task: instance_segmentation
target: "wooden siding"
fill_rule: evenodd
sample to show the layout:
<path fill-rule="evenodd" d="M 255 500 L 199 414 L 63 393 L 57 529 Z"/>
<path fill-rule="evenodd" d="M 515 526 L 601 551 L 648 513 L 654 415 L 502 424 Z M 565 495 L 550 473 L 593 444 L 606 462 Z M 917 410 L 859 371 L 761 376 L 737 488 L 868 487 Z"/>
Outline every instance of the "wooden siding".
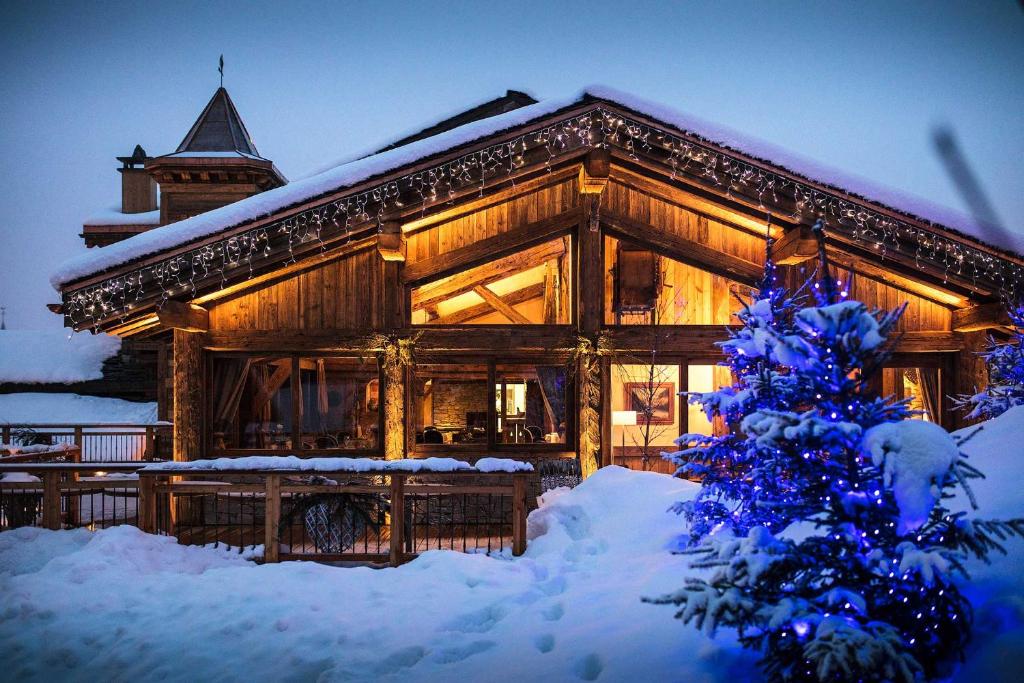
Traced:
<path fill-rule="evenodd" d="M 574 180 L 567 180 L 480 210 L 439 224 L 407 236 L 407 262 L 411 263 L 445 254 L 487 238 L 494 237 L 517 227 L 558 215 L 579 205 L 579 197 Z"/>
<path fill-rule="evenodd" d="M 383 327 L 383 279 L 384 263 L 373 249 L 367 249 L 343 257 L 273 284 L 218 303 L 210 309 L 210 331 L 355 329 L 368 330 Z"/>
<path fill-rule="evenodd" d="M 760 265 L 764 262 L 764 239 L 668 202 L 641 191 L 616 182 L 609 182 L 602 201 L 601 208 L 651 226 L 652 230 L 661 230 L 669 234 L 699 243 L 716 251 Z"/>
<path fill-rule="evenodd" d="M 952 309 L 943 305 L 844 268 L 833 267 L 834 277 L 843 284 L 851 299 L 862 301 L 869 306 L 887 310 L 895 309 L 906 302 L 907 307 L 898 325 L 898 330 L 903 332 L 910 331 L 951 330 Z M 813 277 L 815 262 L 809 262 L 805 267 L 793 266 L 783 268 L 785 282 L 792 291 L 804 284 Z"/>

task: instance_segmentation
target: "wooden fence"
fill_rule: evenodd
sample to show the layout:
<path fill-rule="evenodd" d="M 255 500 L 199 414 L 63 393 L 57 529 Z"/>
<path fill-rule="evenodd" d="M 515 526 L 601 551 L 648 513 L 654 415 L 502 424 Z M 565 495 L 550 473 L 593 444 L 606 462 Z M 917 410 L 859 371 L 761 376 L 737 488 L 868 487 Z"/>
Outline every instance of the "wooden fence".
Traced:
<path fill-rule="evenodd" d="M 168 422 L 141 424 L 130 423 L 88 424 L 10 423 L 0 424 L 0 443 L 10 444 L 31 439 L 35 443 L 75 445 L 79 448 L 83 462 L 129 462 L 171 457 L 173 446 L 173 425 Z"/>
<path fill-rule="evenodd" d="M 78 527 L 101 528 L 115 524 L 132 524 L 147 532 L 175 536 L 181 543 L 199 545 L 215 544 L 254 550 L 263 545 L 263 562 L 303 559 L 401 564 L 428 549 L 446 549 L 468 552 L 490 552 L 509 548 L 514 556 L 525 552 L 528 491 L 536 484 L 534 472 L 492 473 L 469 471 L 438 473 L 392 471 L 377 473 L 319 472 L 314 476 L 293 472 L 257 470 L 191 474 L 140 471 L 144 463 L 105 463 L 101 464 L 25 463 L 0 466 L 0 473 L 20 471 L 20 481 L 0 481 L 0 529 L 31 525 L 54 529 Z"/>

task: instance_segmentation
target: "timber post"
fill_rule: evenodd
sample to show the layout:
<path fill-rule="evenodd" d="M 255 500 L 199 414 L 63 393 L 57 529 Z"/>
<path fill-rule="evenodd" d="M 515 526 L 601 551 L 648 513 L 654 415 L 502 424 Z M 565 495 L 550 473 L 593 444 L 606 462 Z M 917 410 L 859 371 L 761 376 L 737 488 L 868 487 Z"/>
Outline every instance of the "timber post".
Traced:
<path fill-rule="evenodd" d="M 527 541 L 527 474 L 513 474 L 513 515 L 512 552 L 514 556 L 520 556 L 525 553 Z"/>
<path fill-rule="evenodd" d="M 956 394 L 972 395 L 979 391 L 988 384 L 988 371 L 984 358 L 979 354 L 987 348 L 987 337 L 984 331 L 971 331 L 962 333 L 963 341 L 963 349 L 957 353 L 957 372 L 955 380 Z M 966 415 L 966 411 L 957 411 L 954 423 L 955 427 L 960 428 L 971 424 Z"/>
<path fill-rule="evenodd" d="M 384 455 L 386 460 L 397 460 L 405 457 L 406 441 L 405 427 L 406 389 L 405 376 L 411 352 L 411 340 L 399 338 L 389 338 L 384 343 L 384 348 L 380 355 L 380 360 L 384 376 L 384 384 L 382 398 L 384 414 Z"/>
<path fill-rule="evenodd" d="M 140 530 L 151 534 L 156 533 L 156 476 L 139 475 L 138 498 L 138 521 Z"/>
<path fill-rule="evenodd" d="M 62 475 L 61 471 L 47 471 L 42 473 L 43 485 L 43 495 L 42 526 L 47 529 L 54 530 L 60 530 L 62 526 L 61 521 L 61 504 L 60 481 Z"/>
<path fill-rule="evenodd" d="M 281 493 L 281 480 L 279 474 L 267 474 L 265 482 L 264 556 L 264 563 L 279 563 L 280 541 Z"/>
<path fill-rule="evenodd" d="M 405 474 L 390 473 L 390 524 L 389 559 L 391 566 L 396 567 L 400 565 L 404 559 L 403 550 L 405 543 L 405 499 L 404 495 L 405 483 Z"/>
<path fill-rule="evenodd" d="M 202 396 L 203 388 L 202 365 L 202 334 L 174 328 L 173 333 L 174 370 L 173 399 L 173 432 L 174 436 L 173 457 L 175 461 L 196 460 L 202 454 Z"/>

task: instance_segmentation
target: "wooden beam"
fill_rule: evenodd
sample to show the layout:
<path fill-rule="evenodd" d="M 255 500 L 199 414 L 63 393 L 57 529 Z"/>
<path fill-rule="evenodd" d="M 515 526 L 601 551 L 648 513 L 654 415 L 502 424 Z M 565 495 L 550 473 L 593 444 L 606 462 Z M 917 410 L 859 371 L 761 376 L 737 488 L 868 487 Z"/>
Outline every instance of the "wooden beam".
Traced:
<path fill-rule="evenodd" d="M 507 318 L 511 322 L 517 324 L 531 324 L 530 320 L 516 310 L 486 286 L 475 286 L 472 291 L 482 298 L 484 301 L 496 311 Z"/>
<path fill-rule="evenodd" d="M 557 262 L 552 260 L 545 263 L 545 273 L 543 282 L 541 286 L 543 294 L 543 322 L 546 324 L 556 324 L 559 322 L 558 317 L 558 312 L 559 293 L 561 288 L 561 284 L 559 280 L 559 266 Z"/>
<path fill-rule="evenodd" d="M 498 235 L 475 242 L 470 245 L 430 258 L 407 264 L 403 277 L 405 283 L 414 285 L 451 274 L 490 261 L 496 256 L 516 250 L 520 250 L 555 238 L 568 230 L 579 221 L 579 209 L 571 209 L 550 217 L 514 228 Z"/>
<path fill-rule="evenodd" d="M 377 250 L 383 260 L 390 261 L 404 262 L 406 259 L 406 242 L 401 230 L 401 223 L 396 221 L 383 222 L 378 232 Z"/>
<path fill-rule="evenodd" d="M 203 446 L 202 437 L 202 403 L 203 391 L 201 334 L 180 329 L 173 329 L 173 457 L 174 461 L 193 460 L 202 457 Z"/>
<path fill-rule="evenodd" d="M 902 333 L 896 340 L 892 352 L 897 353 L 920 353 L 959 352 L 964 348 L 965 343 L 963 334 L 947 331 L 913 331 Z"/>
<path fill-rule="evenodd" d="M 972 332 L 1000 328 L 1011 328 L 1012 324 L 1005 307 L 1001 302 L 991 302 L 952 311 L 952 329 L 957 332 Z"/>
<path fill-rule="evenodd" d="M 585 211 L 581 217 L 577 237 L 577 281 L 575 286 L 579 332 L 589 337 L 597 334 L 602 325 L 604 312 L 604 275 L 603 234 L 591 224 L 590 217 L 600 199 L 597 195 L 584 195 Z"/>
<path fill-rule="evenodd" d="M 495 309 L 487 303 L 480 303 L 443 316 L 439 316 L 429 321 L 431 325 L 457 325 L 489 314 Z M 511 306 L 544 296 L 544 283 L 537 283 L 509 293 L 501 297 L 504 302 Z"/>
<path fill-rule="evenodd" d="M 197 305 L 171 300 L 167 300 L 157 312 L 157 317 L 162 327 L 167 329 L 180 330 L 186 332 L 205 332 L 209 330 L 209 311 Z"/>
<path fill-rule="evenodd" d="M 601 212 L 601 220 L 614 236 L 650 249 L 661 255 L 722 276 L 740 283 L 755 286 L 763 275 L 763 267 L 757 264 L 722 252 L 695 241 L 676 235 L 665 233 L 616 213 L 605 210 Z"/>
<path fill-rule="evenodd" d="M 607 185 L 610 176 L 611 158 L 609 150 L 605 149 L 595 149 L 588 153 L 580 167 L 578 180 L 579 184 L 579 190 L 581 194 L 601 194 Z"/>
<path fill-rule="evenodd" d="M 472 290 L 475 286 L 484 286 L 541 265 L 548 260 L 558 258 L 564 251 L 564 243 L 560 240 L 556 240 L 492 261 L 476 268 L 464 270 L 441 280 L 421 286 L 412 292 L 412 305 L 414 309 L 425 307 L 442 302 L 450 298 Z"/>
<path fill-rule="evenodd" d="M 815 258 L 818 254 L 817 247 L 817 242 L 810 228 L 803 224 L 785 231 L 782 237 L 773 245 L 772 254 L 774 261 L 779 265 L 796 265 Z"/>

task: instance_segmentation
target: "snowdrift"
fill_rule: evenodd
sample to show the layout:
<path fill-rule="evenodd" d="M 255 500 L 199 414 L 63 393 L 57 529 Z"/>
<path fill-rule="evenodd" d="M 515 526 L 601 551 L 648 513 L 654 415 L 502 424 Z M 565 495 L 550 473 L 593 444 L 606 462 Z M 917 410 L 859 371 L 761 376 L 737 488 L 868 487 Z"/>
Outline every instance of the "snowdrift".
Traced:
<path fill-rule="evenodd" d="M 0 647 L 7 655 L 7 676 L 23 680 L 108 678 L 357 680 L 496 680 L 511 677 L 550 680 L 755 680 L 754 660 L 724 631 L 713 640 L 673 619 L 671 609 L 642 603 L 639 598 L 677 589 L 689 571 L 686 557 L 670 554 L 685 530 L 681 519 L 667 511 L 671 503 L 694 496 L 697 485 L 660 475 L 613 468 L 603 469 L 574 490 L 550 491 L 528 521 L 529 547 L 522 558 L 433 551 L 398 569 L 339 568 L 304 562 L 259 566 L 223 549 L 192 548 L 124 526 L 95 533 L 23 529 L 0 534 Z M 971 565 L 977 580 L 967 591 L 976 607 L 976 640 L 959 680 L 1022 680 L 1020 657 L 1009 655 L 1024 650 L 1024 580 L 1019 571 L 1024 546 L 1010 542 L 1010 556 L 990 567 Z M 1023 406 L 987 424 L 966 446 L 973 462 L 991 475 L 976 487 L 986 516 L 1019 515 L 1024 462 L 1017 437 L 1024 425 Z"/>

